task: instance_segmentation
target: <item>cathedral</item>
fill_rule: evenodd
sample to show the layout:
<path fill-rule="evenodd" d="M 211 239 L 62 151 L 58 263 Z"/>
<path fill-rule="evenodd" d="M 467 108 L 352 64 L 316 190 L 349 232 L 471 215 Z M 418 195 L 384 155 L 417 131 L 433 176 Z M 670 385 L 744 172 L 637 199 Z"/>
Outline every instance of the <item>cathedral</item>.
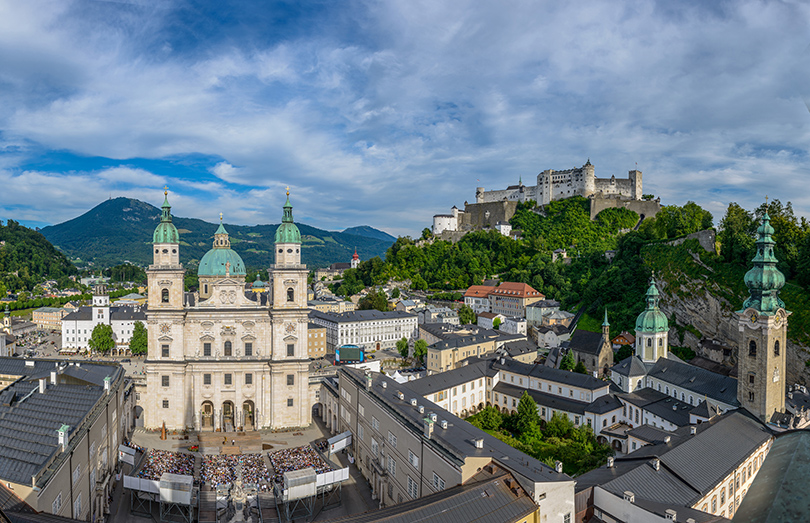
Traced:
<path fill-rule="evenodd" d="M 184 291 L 185 270 L 179 260 L 180 236 L 172 221 L 171 208 L 165 191 L 161 219 L 153 235 L 153 262 L 148 269 L 148 354 L 144 366 L 147 383 L 145 398 L 140 402 L 144 409 L 144 428 L 155 429 L 164 426 L 171 430 L 220 430 L 224 431 L 291 428 L 307 426 L 311 421 L 311 407 L 308 389 L 307 318 L 307 269 L 301 262 L 301 234 L 294 223 L 288 191 L 281 224 L 275 232 L 275 263 L 268 271 L 267 293 L 245 292 L 246 267 L 239 255 L 230 248 L 229 236 L 221 222 L 215 234 L 212 247 L 201 260 L 198 271 L 200 290 L 194 293 Z"/>

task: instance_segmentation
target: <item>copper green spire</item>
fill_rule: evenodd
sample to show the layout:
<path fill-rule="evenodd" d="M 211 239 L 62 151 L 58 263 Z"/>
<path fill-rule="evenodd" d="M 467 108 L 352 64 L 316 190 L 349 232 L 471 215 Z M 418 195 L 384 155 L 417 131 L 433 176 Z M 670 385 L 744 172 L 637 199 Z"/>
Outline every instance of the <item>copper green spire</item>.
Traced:
<path fill-rule="evenodd" d="M 168 201 L 168 188 L 164 186 L 164 201 L 161 210 L 161 220 L 154 232 L 153 237 L 153 243 L 179 243 L 179 234 L 172 222 L 171 210 L 171 206 Z"/>
<path fill-rule="evenodd" d="M 604 314 L 604 318 L 602 326 L 605 327 L 609 327 L 610 325 L 608 321 L 607 311 L 605 307 Z"/>
<path fill-rule="evenodd" d="M 283 213 L 282 222 L 276 230 L 275 239 L 275 243 L 301 243 L 301 239 L 300 232 L 293 221 L 292 206 L 289 197 L 289 188 L 287 188 L 287 200 L 283 207 Z"/>
<path fill-rule="evenodd" d="M 750 294 L 743 304 L 743 310 L 750 307 L 766 315 L 772 315 L 780 308 L 784 308 L 785 304 L 778 296 L 780 289 L 785 285 L 785 277 L 776 267 L 777 260 L 774 255 L 773 251 L 775 243 L 771 236 L 775 231 L 770 224 L 770 218 L 766 210 L 761 224 L 757 230 L 756 254 L 752 261 L 754 265 L 746 274 L 744 280 Z"/>
<path fill-rule="evenodd" d="M 644 311 L 638 316 L 636 324 L 636 331 L 641 332 L 661 332 L 669 330 L 667 317 L 659 310 L 659 301 L 660 295 L 654 277 L 651 277 L 650 284 L 646 294 L 646 301 L 647 305 Z"/>

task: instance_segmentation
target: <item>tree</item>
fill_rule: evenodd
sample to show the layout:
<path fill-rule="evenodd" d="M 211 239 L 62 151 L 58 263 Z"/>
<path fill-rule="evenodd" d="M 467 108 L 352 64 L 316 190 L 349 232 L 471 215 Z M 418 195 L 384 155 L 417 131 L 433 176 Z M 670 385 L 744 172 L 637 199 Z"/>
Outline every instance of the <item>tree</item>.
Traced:
<path fill-rule="evenodd" d="M 575 366 L 575 362 L 573 353 L 570 349 L 564 356 L 560 364 L 560 369 L 569 371 L 573 370 Z"/>
<path fill-rule="evenodd" d="M 753 255 L 754 237 L 757 226 L 754 216 L 736 203 L 732 202 L 728 207 L 725 215 L 720 224 L 721 230 L 716 239 L 721 243 L 720 253 L 725 261 L 747 266 Z"/>
<path fill-rule="evenodd" d="M 358 310 L 369 310 L 374 309 L 385 312 L 389 310 L 387 298 L 385 293 L 382 289 L 378 291 L 370 291 L 367 296 L 361 299 L 358 303 Z"/>
<path fill-rule="evenodd" d="M 620 362 L 634 354 L 633 348 L 629 345 L 622 345 L 616 353 L 615 360 L 616 362 Z"/>
<path fill-rule="evenodd" d="M 414 357 L 416 360 L 421 362 L 424 361 L 424 358 L 427 353 L 427 344 L 425 340 L 420 339 L 415 342 L 413 352 Z"/>
<path fill-rule="evenodd" d="M 147 329 L 142 322 L 136 321 L 134 325 L 131 339 L 129 344 L 130 352 L 133 354 L 143 354 L 147 353 L 148 347 Z"/>
<path fill-rule="evenodd" d="M 427 228 L 424 228 L 422 232 L 421 239 L 426 240 L 432 237 L 432 233 L 431 229 Z"/>
<path fill-rule="evenodd" d="M 493 329 L 498 330 L 501 323 L 501 319 L 499 318 L 495 318 L 492 323 L 493 325 Z"/>
<path fill-rule="evenodd" d="M 465 305 L 460 308 L 458 312 L 460 323 L 464 325 L 472 324 L 476 323 L 476 316 L 472 309 L 469 306 Z"/>
<path fill-rule="evenodd" d="M 404 337 L 396 342 L 396 346 L 397 350 L 403 359 L 408 357 L 409 349 L 408 342 L 407 338 Z"/>
<path fill-rule="evenodd" d="M 401 293 L 400 294 L 400 289 L 397 287 L 395 287 L 392 292 L 391 294 L 391 298 L 394 299 L 399 298 Z"/>
<path fill-rule="evenodd" d="M 482 411 L 477 414 L 471 422 L 472 423 L 483 430 L 498 430 L 502 423 L 502 416 L 493 406 L 487 406 Z"/>
<path fill-rule="evenodd" d="M 540 422 L 536 403 L 529 394 L 528 391 L 524 391 L 519 401 L 517 409 L 517 418 L 515 424 L 516 431 L 520 434 L 530 434 L 538 430 Z"/>
<path fill-rule="evenodd" d="M 113 331 L 111 326 L 106 324 L 99 324 L 94 327 L 90 340 L 88 342 L 90 349 L 96 352 L 105 353 L 109 352 L 116 345 L 113 336 Z"/>
<path fill-rule="evenodd" d="M 583 374 L 588 374 L 588 371 L 586 367 L 582 361 L 580 360 L 576 365 L 573 370 L 578 373 Z"/>

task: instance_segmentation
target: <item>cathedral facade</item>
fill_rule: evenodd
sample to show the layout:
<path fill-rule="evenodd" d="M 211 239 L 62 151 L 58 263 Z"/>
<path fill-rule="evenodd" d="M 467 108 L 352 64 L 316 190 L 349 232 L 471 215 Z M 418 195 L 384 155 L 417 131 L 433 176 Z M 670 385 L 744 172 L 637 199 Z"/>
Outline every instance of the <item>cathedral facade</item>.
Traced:
<path fill-rule="evenodd" d="M 191 294 L 184 290 L 185 270 L 179 261 L 180 239 L 172 220 L 167 194 L 162 207 L 161 221 L 153 234 L 153 264 L 148 267 L 148 355 L 144 366 L 147 384 L 146 397 L 140 403 L 144 409 L 144 426 L 148 429 L 160 428 L 222 431 L 293 428 L 307 426 L 311 421 L 311 403 L 308 390 L 307 317 L 307 269 L 301 262 L 301 236 L 294 223 L 288 192 L 282 220 L 275 237 L 275 263 L 268 271 L 267 293 L 245 292 L 245 266 L 238 254 L 231 249 L 227 231 L 221 223 L 215 235 L 212 249 L 202 258 L 198 272 L 201 291 Z"/>

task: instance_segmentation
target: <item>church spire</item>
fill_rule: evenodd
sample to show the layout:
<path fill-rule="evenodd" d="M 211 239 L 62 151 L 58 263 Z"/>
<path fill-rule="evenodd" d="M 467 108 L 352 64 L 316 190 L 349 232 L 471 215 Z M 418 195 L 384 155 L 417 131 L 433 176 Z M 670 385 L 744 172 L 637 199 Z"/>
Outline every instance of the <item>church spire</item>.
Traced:
<path fill-rule="evenodd" d="M 756 254 L 752 261 L 754 265 L 746 274 L 744 280 L 750 295 L 743 304 L 743 309 L 752 308 L 763 314 L 772 315 L 780 308 L 784 308 L 785 304 L 779 297 L 779 292 L 785 283 L 785 277 L 776 267 L 777 260 L 773 252 L 776 243 L 771 236 L 775 231 L 770 224 L 770 218 L 766 209 L 761 224 L 757 230 Z"/>

